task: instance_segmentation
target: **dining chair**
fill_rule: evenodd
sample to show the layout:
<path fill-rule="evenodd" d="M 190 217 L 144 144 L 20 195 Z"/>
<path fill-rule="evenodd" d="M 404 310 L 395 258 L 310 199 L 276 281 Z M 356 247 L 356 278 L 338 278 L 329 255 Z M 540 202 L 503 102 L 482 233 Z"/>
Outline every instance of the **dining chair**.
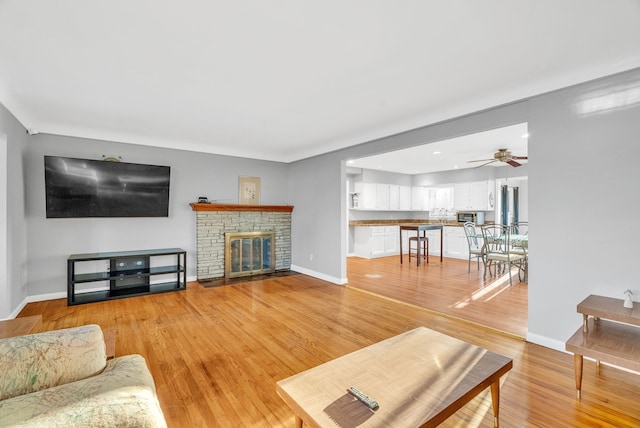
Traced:
<path fill-rule="evenodd" d="M 511 233 L 514 235 L 528 235 L 528 222 L 526 221 L 521 221 L 517 222 L 512 222 L 511 227 Z"/>
<path fill-rule="evenodd" d="M 524 221 L 520 222 L 513 222 L 511 225 L 511 253 L 520 254 L 524 256 L 523 260 L 520 261 L 519 279 L 523 282 L 528 282 L 528 222 Z"/>
<path fill-rule="evenodd" d="M 491 224 L 481 226 L 484 241 L 485 263 L 484 279 L 486 279 L 486 273 L 493 266 L 496 274 L 501 271 L 506 267 L 509 277 L 510 285 L 512 285 L 512 276 L 511 271 L 513 266 L 517 266 L 521 270 L 526 255 L 516 253 L 512 251 L 511 238 L 511 227 L 505 225 Z"/>
<path fill-rule="evenodd" d="M 465 222 L 463 226 L 468 245 L 469 250 L 468 267 L 468 272 L 470 272 L 470 266 L 472 258 L 476 258 L 479 271 L 480 263 L 482 261 L 484 266 L 485 263 L 484 258 L 484 247 L 482 241 L 481 236 L 479 236 L 474 222 Z"/>

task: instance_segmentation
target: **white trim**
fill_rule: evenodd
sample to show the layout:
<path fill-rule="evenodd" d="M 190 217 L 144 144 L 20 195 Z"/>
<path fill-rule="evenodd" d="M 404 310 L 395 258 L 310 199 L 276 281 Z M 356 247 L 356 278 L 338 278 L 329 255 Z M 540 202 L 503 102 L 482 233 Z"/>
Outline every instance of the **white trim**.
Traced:
<path fill-rule="evenodd" d="M 546 347 L 555 350 L 562 352 L 567 353 L 565 347 L 565 343 L 560 341 L 528 332 L 526 336 L 526 341 L 532 343 Z"/>
<path fill-rule="evenodd" d="M 290 270 L 297 272 L 316 278 L 336 284 L 341 285 L 347 284 L 348 282 L 347 278 L 342 278 L 342 279 L 335 277 L 327 275 L 311 270 L 301 267 L 295 265 L 291 265 Z"/>

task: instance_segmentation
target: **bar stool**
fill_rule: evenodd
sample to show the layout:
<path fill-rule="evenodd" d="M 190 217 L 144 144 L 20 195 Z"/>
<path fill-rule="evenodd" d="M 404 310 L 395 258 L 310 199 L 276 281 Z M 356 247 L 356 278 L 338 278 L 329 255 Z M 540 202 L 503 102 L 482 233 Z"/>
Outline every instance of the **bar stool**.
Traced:
<path fill-rule="evenodd" d="M 426 263 L 429 263 L 428 252 L 429 245 L 428 242 L 428 238 L 425 236 L 410 236 L 409 239 L 409 245 L 408 252 L 409 260 L 411 259 L 412 251 L 413 249 L 416 253 L 416 259 L 417 257 L 417 246 L 422 244 L 423 250 L 421 256 L 426 259 Z M 416 242 L 416 246 L 414 249 L 412 246 L 412 242 Z M 419 265 L 419 258 L 416 263 Z"/>

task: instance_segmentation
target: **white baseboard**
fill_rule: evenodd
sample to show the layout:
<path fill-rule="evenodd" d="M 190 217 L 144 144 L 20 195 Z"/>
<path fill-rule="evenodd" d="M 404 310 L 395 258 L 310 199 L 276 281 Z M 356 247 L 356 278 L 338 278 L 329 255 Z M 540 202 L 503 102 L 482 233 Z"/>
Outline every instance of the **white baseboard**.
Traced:
<path fill-rule="evenodd" d="M 348 280 L 345 278 L 339 278 L 327 275 L 295 265 L 291 265 L 290 270 L 304 274 L 316 278 L 336 284 L 341 285 L 347 284 Z"/>
<path fill-rule="evenodd" d="M 19 313 L 21 312 L 28 303 L 37 302 L 56 299 L 68 297 L 66 292 L 58 292 L 56 293 L 51 293 L 32 296 L 27 296 L 9 315 L 8 319 L 12 319 L 16 318 Z"/>
<path fill-rule="evenodd" d="M 528 332 L 526 336 L 526 341 L 532 343 L 552 349 L 556 350 L 561 352 L 568 353 L 565 348 L 565 342 L 560 341 Z"/>

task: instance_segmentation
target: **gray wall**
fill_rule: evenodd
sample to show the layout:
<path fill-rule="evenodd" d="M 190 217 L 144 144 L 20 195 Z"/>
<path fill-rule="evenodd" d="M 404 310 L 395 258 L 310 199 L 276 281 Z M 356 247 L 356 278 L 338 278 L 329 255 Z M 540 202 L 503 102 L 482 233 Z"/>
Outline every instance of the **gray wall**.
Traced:
<path fill-rule="evenodd" d="M 0 145 L 0 173 L 4 175 L 0 181 L 1 203 L 0 228 L 0 319 L 10 318 L 16 315 L 16 309 L 27 296 L 26 272 L 27 258 L 27 226 L 24 213 L 24 174 L 22 156 L 28 138 L 25 128 L 6 110 L 4 106 L 0 105 L 0 137 L 2 141 Z"/>
<path fill-rule="evenodd" d="M 66 292 L 66 259 L 71 254 L 142 249 L 181 247 L 187 251 L 188 278 L 196 278 L 196 226 L 195 213 L 188 204 L 196 201 L 199 196 L 206 196 L 211 200 L 232 203 L 238 203 L 238 177 L 242 175 L 261 177 L 261 204 L 287 204 L 287 169 L 286 164 L 240 158 L 84 139 L 41 134 L 29 138 L 24 162 L 26 174 L 26 215 L 28 226 L 28 292 L 30 296 Z M 81 158 L 100 159 L 103 154 L 107 156 L 121 156 L 125 162 L 167 165 L 171 167 L 170 206 L 168 218 L 111 218 L 47 219 L 45 213 L 44 182 L 44 155 L 55 155 Z"/>
<path fill-rule="evenodd" d="M 622 299 L 624 290 L 630 287 L 636 301 L 640 300 L 640 286 L 636 271 L 636 258 L 640 232 L 629 215 L 640 209 L 640 169 L 638 165 L 640 158 L 640 100 L 637 95 L 640 90 L 640 69 L 622 75 L 567 89 L 535 98 L 530 102 L 529 139 L 529 196 L 530 236 L 529 331 L 533 340 L 548 338 L 556 341 L 555 345 L 560 347 L 582 322 L 575 305 L 590 294 L 599 294 Z M 589 114 L 580 114 L 580 106 L 603 109 Z M 633 104 L 609 108 L 626 101 Z"/>
<path fill-rule="evenodd" d="M 289 167 L 289 196 L 291 203 L 295 206 L 292 218 L 292 269 L 319 277 L 337 283 L 344 283 L 346 279 L 346 247 L 347 243 L 346 228 L 346 168 L 344 163 L 336 152 L 293 163 Z"/>

